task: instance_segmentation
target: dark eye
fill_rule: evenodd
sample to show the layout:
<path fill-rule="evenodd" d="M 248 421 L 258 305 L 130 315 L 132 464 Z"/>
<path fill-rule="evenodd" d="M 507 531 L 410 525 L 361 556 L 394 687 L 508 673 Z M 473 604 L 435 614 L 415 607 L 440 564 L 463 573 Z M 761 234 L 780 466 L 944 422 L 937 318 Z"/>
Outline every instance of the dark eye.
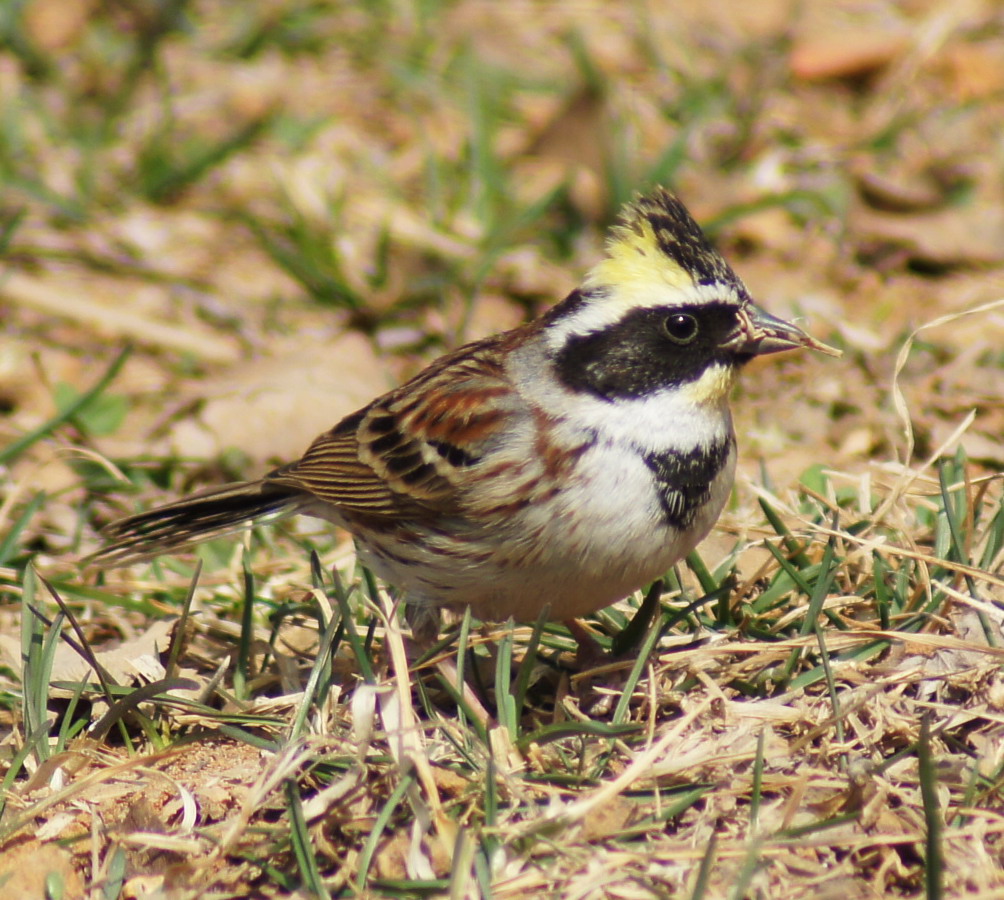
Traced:
<path fill-rule="evenodd" d="M 686 313 L 675 313 L 666 317 L 663 323 L 666 335 L 675 343 L 682 345 L 690 344 L 698 335 L 699 328 L 697 320 L 694 316 Z"/>

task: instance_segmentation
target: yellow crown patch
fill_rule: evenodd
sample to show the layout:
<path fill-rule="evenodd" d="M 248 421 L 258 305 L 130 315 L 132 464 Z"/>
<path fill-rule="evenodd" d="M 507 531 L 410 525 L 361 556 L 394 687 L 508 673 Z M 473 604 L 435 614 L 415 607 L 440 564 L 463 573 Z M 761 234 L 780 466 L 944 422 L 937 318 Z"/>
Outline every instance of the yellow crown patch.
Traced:
<path fill-rule="evenodd" d="M 645 298 L 651 291 L 689 291 L 694 288 L 697 302 L 709 293 L 700 288 L 714 288 L 722 300 L 740 303 L 748 299 L 748 294 L 742 282 L 714 247 L 680 200 L 663 188 L 657 188 L 624 207 L 618 223 L 611 230 L 604 259 L 589 272 L 583 286 L 588 290 L 616 289 L 609 298 L 628 305 L 647 305 Z"/>

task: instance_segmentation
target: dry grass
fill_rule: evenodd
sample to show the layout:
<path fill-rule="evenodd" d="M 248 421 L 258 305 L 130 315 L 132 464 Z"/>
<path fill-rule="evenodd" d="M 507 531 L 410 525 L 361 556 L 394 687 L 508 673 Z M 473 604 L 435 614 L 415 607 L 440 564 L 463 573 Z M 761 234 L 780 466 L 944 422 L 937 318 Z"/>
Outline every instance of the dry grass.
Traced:
<path fill-rule="evenodd" d="M 993 3 L 788 4 L 647 4 L 200 2 L 118 5 L 89 0 L 28 0 L 0 13 L 0 204 L 0 315 L 0 795 L 0 897 L 559 896 L 570 897 L 1004 897 L 1004 683 L 1001 679 L 1004 535 L 1003 216 L 1004 17 Z M 411 660 L 394 600 L 356 568 L 347 538 L 299 521 L 153 565 L 94 576 L 75 563 L 111 516 L 299 454 L 316 433 L 455 342 L 508 327 L 559 298 L 595 258 L 610 215 L 636 187 L 672 183 L 711 230 L 763 305 L 846 349 L 843 362 L 792 356 L 752 368 L 735 403 L 743 459 L 735 498 L 715 536 L 664 582 L 654 621 L 623 662 L 580 673 L 564 628 L 460 624 L 447 647 L 483 685 L 496 725 L 481 727 L 427 660 Z M 590 620 L 608 646 L 641 600 L 632 598 Z"/>

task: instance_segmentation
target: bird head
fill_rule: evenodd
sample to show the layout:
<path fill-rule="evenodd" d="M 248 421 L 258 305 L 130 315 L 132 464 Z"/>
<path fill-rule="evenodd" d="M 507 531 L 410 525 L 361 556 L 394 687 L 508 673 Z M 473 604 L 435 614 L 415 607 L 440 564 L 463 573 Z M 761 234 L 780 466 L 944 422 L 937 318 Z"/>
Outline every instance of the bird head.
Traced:
<path fill-rule="evenodd" d="M 659 188 L 629 204 L 611 231 L 604 259 L 589 272 L 581 288 L 552 310 L 547 321 L 547 338 L 556 355 L 557 374 L 567 388 L 586 391 L 609 400 L 641 397 L 666 388 L 679 388 L 698 402 L 725 402 L 738 368 L 756 356 L 804 347 L 839 356 L 840 352 L 816 340 L 794 324 L 770 315 L 753 301 L 745 285 L 710 242 L 678 197 Z"/>

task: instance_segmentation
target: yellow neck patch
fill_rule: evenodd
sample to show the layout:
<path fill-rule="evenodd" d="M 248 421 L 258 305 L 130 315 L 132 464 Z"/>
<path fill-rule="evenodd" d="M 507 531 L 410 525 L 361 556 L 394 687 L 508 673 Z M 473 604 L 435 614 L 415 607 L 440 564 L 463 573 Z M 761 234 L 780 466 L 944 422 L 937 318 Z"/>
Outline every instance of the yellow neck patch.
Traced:
<path fill-rule="evenodd" d="M 700 378 L 682 388 L 683 396 L 697 406 L 706 406 L 727 405 L 737 374 L 737 368 L 732 365 L 712 365 L 707 368 Z"/>

